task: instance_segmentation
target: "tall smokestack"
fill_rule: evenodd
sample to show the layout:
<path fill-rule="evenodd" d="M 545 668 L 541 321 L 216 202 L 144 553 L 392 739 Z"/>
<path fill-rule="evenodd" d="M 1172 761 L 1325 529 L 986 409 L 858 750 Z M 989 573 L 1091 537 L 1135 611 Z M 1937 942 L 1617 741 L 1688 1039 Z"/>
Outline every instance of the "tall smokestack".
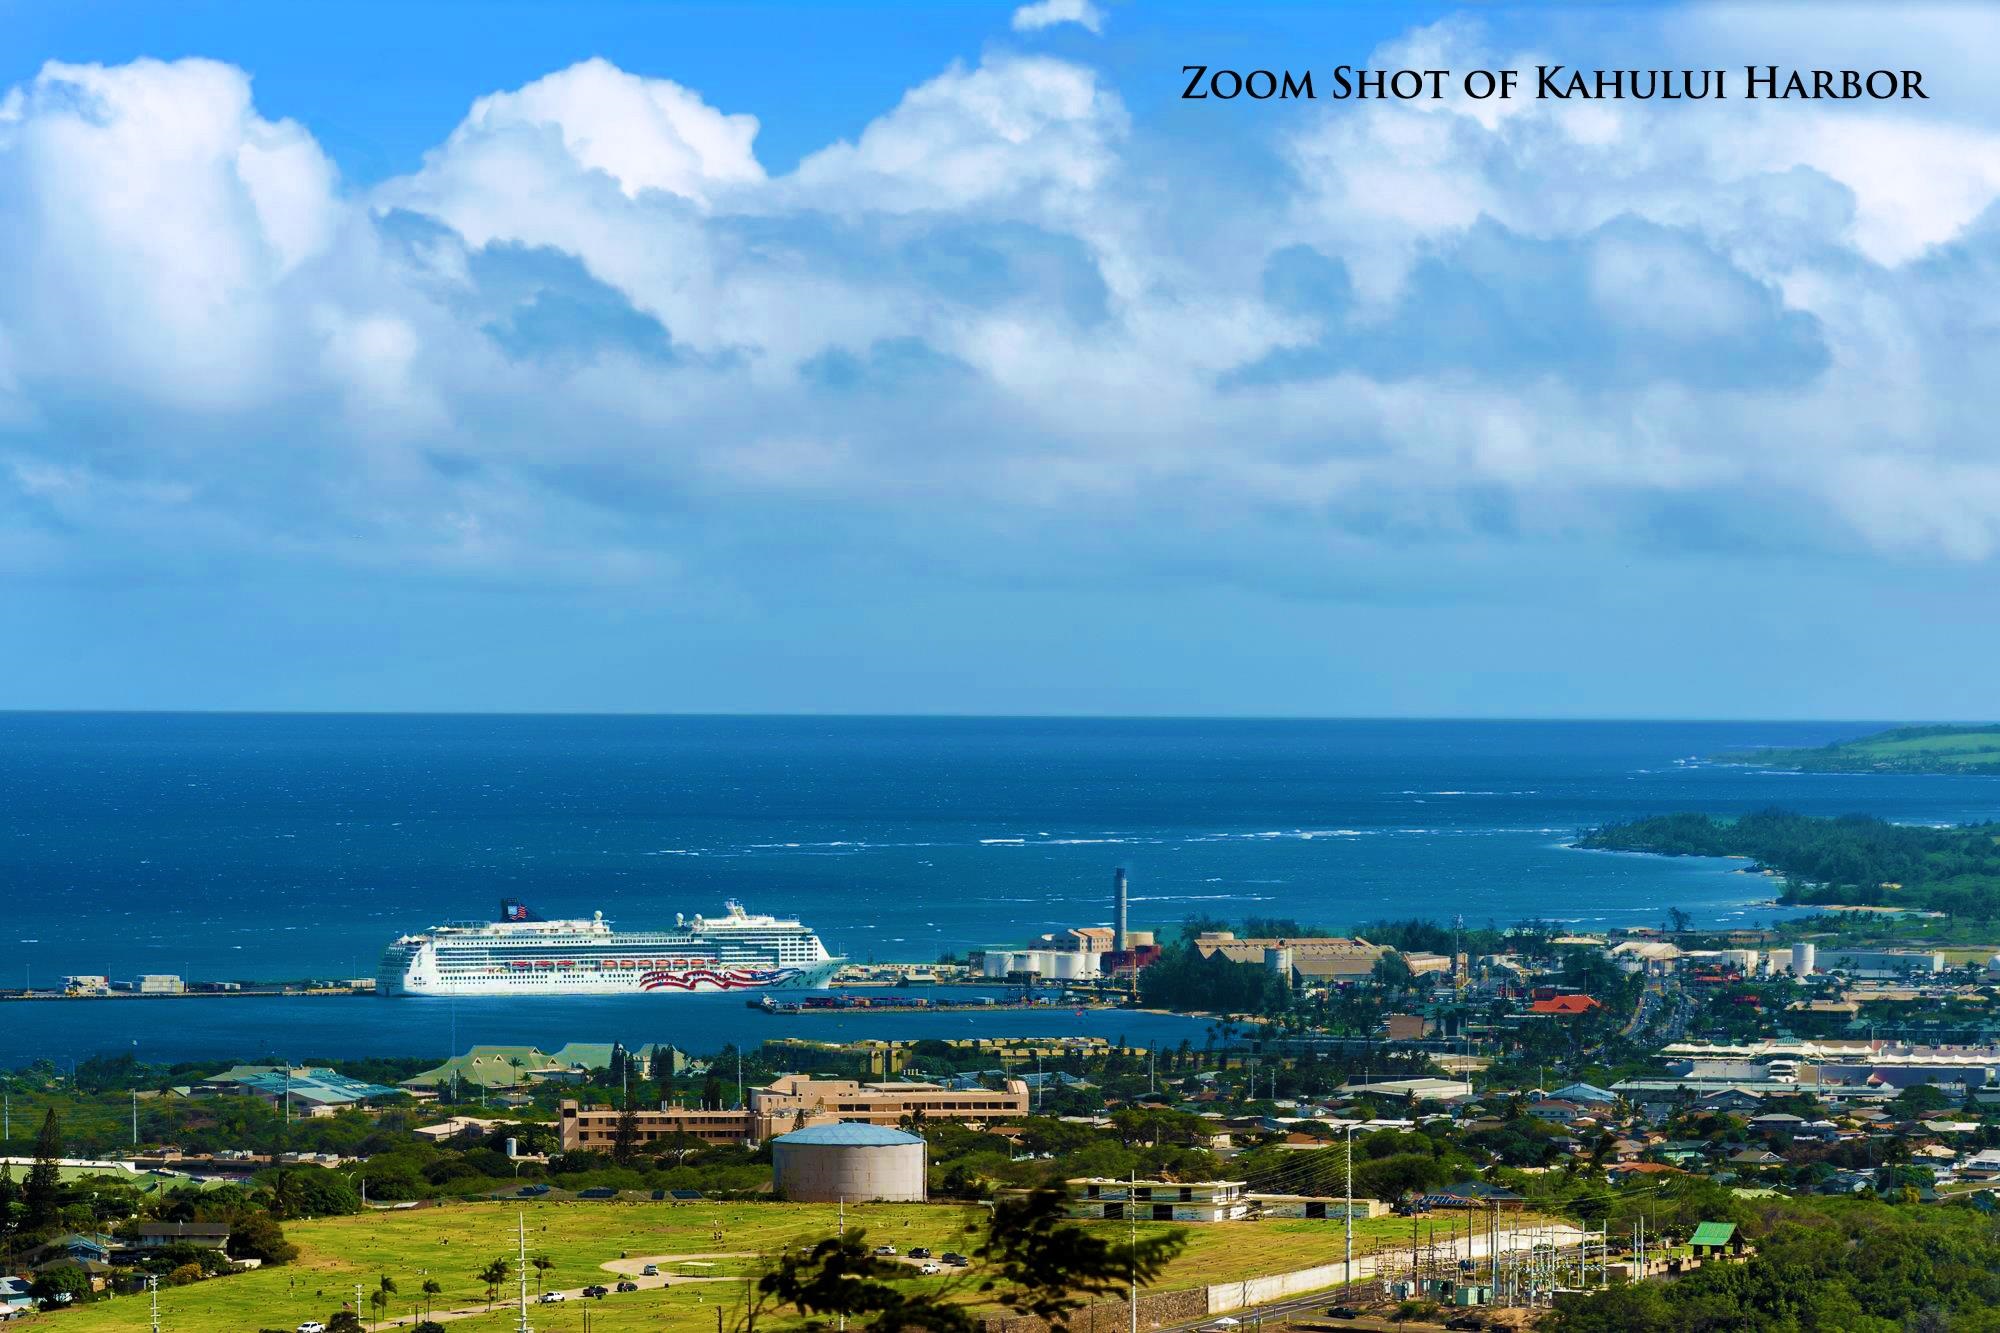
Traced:
<path fill-rule="evenodd" d="M 1115 926 L 1113 948 L 1122 953 L 1128 949 L 1128 893 L 1126 871 L 1122 868 L 1117 868 L 1114 875 Z"/>

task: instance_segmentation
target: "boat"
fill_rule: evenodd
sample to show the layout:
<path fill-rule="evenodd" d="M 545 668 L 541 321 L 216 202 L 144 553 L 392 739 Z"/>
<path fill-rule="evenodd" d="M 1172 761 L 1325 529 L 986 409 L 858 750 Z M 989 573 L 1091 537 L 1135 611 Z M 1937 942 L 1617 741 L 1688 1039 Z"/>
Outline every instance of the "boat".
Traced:
<path fill-rule="evenodd" d="M 397 938 L 384 952 L 376 988 L 382 996 L 584 995 L 826 989 L 843 959 L 830 953 L 813 930 L 794 919 L 751 913 L 731 900 L 720 917 L 677 916 L 672 930 L 615 930 L 600 910 L 587 919 L 542 919 L 517 899 L 503 900 L 498 920 L 451 922 Z"/>

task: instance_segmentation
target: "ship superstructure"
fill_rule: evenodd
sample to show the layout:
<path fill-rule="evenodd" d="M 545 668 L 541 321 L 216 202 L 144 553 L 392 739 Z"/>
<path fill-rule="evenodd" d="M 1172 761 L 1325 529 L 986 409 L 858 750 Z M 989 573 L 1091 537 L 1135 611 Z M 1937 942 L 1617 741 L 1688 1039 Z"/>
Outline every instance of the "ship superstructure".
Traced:
<path fill-rule="evenodd" d="M 829 953 L 815 932 L 797 920 L 750 913 L 731 901 L 722 917 L 678 917 L 672 930 L 616 931 L 599 911 L 589 919 L 541 920 L 518 901 L 506 900 L 498 921 L 449 923 L 399 938 L 384 951 L 377 992 L 384 995 L 504 995 L 664 993 L 824 988 L 842 960 Z"/>

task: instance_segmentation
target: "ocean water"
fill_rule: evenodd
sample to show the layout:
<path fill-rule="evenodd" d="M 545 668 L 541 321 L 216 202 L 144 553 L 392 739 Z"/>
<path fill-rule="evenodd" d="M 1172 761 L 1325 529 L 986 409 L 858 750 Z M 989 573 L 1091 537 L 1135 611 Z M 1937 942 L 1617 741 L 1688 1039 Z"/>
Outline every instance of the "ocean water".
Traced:
<path fill-rule="evenodd" d="M 1770 885 L 1721 863 L 1580 852 L 1563 845 L 1583 826 L 1669 809 L 1736 812 L 1771 805 L 1932 823 L 1991 818 L 2000 804 L 2000 778 L 1788 775 L 1686 762 L 1732 745 L 1823 743 L 1882 723 L 1063 720 L 979 719 L 0 714 L 0 979 L 11 986 L 76 973 L 251 979 L 372 975 L 381 946 L 397 933 L 492 912 L 502 897 L 521 897 L 545 915 L 602 912 L 625 925 L 658 924 L 738 899 L 752 910 L 796 914 L 855 959 L 921 958 L 1109 920 L 1113 868 L 1131 874 L 1134 925 L 1169 930 L 1191 915 L 1277 915 L 1342 927 L 1386 916 L 1464 917 L 1471 924 L 1549 917 L 1585 928 L 1657 923 L 1676 906 L 1710 923 L 1768 921 Z M 116 1008 L 132 1039 L 228 1042 L 235 1001 L 48 1005 L 0 1008 L 0 1057 L 123 1041 L 112 1019 L 66 1014 Z M 328 1043 L 348 1026 L 396 1029 L 398 1001 L 328 1001 L 311 1015 Z M 485 1023 L 458 1003 L 487 1041 L 579 1011 L 566 1002 Z M 636 1042 L 663 1038 L 644 1029 L 607 1034 Z M 666 1012 L 688 1000 L 648 998 Z"/>

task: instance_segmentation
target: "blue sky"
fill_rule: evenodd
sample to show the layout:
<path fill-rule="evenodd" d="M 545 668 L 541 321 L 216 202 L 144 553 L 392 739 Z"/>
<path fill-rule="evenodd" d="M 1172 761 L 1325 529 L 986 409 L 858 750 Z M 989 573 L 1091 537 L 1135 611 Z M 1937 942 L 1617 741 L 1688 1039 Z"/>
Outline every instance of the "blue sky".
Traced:
<path fill-rule="evenodd" d="M 1991 438 L 2000 105 L 1981 63 L 2000 47 L 2000 18 L 1981 8 L 1563 7 L 868 4 L 0 4 L 0 707 L 106 707 L 1649 716 L 1990 717 L 2000 466 Z M 1933 99 L 1917 105 L 1186 104 L 1176 98 L 1186 61 L 1243 67 L 1629 65 L 1922 67 Z"/>

